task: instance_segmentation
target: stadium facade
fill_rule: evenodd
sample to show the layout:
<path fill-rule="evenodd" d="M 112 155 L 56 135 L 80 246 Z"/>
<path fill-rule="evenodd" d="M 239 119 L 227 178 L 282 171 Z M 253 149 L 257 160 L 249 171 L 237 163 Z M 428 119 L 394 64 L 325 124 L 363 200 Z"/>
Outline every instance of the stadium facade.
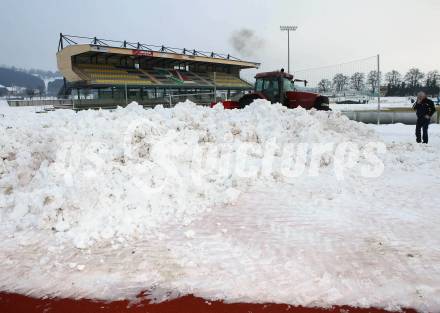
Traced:
<path fill-rule="evenodd" d="M 58 67 L 64 78 L 64 86 L 60 92 L 62 96 L 77 98 L 79 103 L 88 106 L 113 106 L 135 100 L 146 106 L 153 106 L 157 104 L 171 104 L 189 98 L 201 104 L 208 104 L 215 100 L 214 95 L 221 94 L 228 98 L 253 90 L 253 85 L 240 78 L 240 70 L 258 68 L 260 64 L 255 62 L 244 61 L 232 56 L 211 52 L 142 44 L 123 41 L 119 41 L 88 37 L 73 36 L 60 34 L 57 57 Z"/>

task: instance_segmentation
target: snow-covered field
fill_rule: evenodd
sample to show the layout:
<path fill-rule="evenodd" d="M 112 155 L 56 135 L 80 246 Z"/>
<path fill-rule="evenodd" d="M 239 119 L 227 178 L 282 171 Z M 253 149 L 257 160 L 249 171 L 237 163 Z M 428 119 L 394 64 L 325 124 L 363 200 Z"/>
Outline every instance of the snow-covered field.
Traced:
<path fill-rule="evenodd" d="M 378 106 L 378 102 L 377 98 L 372 98 L 368 103 L 362 104 L 363 103 L 357 104 L 341 104 L 331 103 L 330 106 L 332 110 L 347 111 L 370 110 L 376 110 Z M 413 104 L 412 105 L 411 101 L 409 97 L 381 97 L 381 109 L 396 108 L 411 108 Z"/>
<path fill-rule="evenodd" d="M 281 106 L 258 101 L 243 110 L 212 109 L 184 103 L 170 109 L 145 110 L 135 105 L 113 111 L 57 111 L 39 115 L 26 108 L 8 108 L 3 101 L 0 106 L 0 289 L 37 296 L 52 295 L 106 299 L 131 298 L 143 290 L 149 290 L 150 297 L 160 300 L 190 293 L 209 299 L 223 299 L 227 301 L 276 302 L 310 306 L 348 305 L 365 307 L 374 306 L 388 308 L 411 307 L 424 311 L 440 311 L 440 189 L 440 126 L 431 124 L 430 145 L 414 144 L 413 126 L 400 125 L 371 126 L 353 122 L 336 112 L 316 112 L 286 109 Z"/>

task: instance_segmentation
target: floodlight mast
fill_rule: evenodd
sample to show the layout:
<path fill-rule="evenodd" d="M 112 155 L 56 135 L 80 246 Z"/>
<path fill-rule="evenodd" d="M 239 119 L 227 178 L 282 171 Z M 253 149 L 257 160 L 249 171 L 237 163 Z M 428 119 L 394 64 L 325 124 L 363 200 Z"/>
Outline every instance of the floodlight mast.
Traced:
<path fill-rule="evenodd" d="M 298 28 L 298 26 L 294 26 L 284 25 L 285 26 L 280 26 L 280 30 L 283 31 L 287 31 L 288 37 L 287 43 L 288 49 L 288 73 L 290 73 L 290 31 L 296 31 Z"/>

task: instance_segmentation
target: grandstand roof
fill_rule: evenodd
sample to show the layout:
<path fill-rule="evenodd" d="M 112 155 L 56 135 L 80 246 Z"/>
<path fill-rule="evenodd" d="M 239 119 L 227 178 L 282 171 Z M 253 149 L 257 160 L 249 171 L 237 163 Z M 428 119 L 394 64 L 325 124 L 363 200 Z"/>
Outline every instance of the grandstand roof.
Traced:
<path fill-rule="evenodd" d="M 290 80 L 291 80 L 295 77 L 291 74 L 287 73 L 282 69 L 283 70 L 279 71 L 265 72 L 256 74 L 255 78 L 259 78 L 274 77 L 281 77 L 286 78 Z"/>

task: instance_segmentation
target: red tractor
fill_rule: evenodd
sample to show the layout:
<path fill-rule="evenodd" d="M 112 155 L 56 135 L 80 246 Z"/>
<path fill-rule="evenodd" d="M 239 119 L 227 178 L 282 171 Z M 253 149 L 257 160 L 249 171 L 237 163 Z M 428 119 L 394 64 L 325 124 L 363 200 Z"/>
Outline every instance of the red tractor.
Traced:
<path fill-rule="evenodd" d="M 279 71 L 260 73 L 255 76 L 256 80 L 254 92 L 246 94 L 237 101 L 229 100 L 222 102 L 225 109 L 230 109 L 243 108 L 257 99 L 265 99 L 273 103 L 280 103 L 289 108 L 294 108 L 301 107 L 306 109 L 329 110 L 329 101 L 328 97 L 320 95 L 316 93 L 305 91 L 300 91 L 298 87 L 294 85 L 297 82 L 302 82 L 306 86 L 308 81 L 295 79 L 292 75 L 286 72 L 282 69 Z"/>

